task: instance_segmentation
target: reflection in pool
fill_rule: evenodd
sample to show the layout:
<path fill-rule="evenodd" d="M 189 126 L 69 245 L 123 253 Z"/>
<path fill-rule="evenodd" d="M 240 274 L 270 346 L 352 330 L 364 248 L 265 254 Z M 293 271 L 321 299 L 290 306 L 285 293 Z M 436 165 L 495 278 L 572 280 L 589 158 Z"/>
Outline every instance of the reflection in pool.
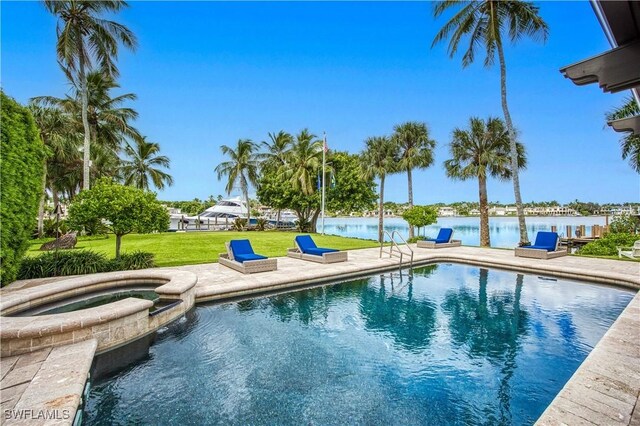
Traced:
<path fill-rule="evenodd" d="M 87 424 L 533 424 L 633 296 L 632 291 L 564 280 L 551 281 L 540 277 L 460 265 L 440 264 L 401 273 L 396 272 L 314 289 L 218 305 L 199 306 L 181 321 L 160 332 L 148 355 L 107 378 L 94 383 L 86 408 Z"/>

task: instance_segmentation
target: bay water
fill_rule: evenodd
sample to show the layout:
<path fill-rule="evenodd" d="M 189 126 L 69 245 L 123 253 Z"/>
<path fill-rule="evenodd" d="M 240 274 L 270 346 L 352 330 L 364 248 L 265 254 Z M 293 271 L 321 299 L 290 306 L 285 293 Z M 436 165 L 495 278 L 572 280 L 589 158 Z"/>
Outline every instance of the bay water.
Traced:
<path fill-rule="evenodd" d="M 551 226 L 556 226 L 560 237 L 566 236 L 566 225 L 572 226 L 574 236 L 577 225 L 586 225 L 586 236 L 590 236 L 592 225 L 599 225 L 604 226 L 606 222 L 605 216 L 581 216 L 561 217 L 526 217 L 527 230 L 530 241 L 534 241 L 537 231 L 551 231 Z M 453 238 L 462 240 L 462 245 L 479 246 L 480 222 L 480 217 L 439 217 L 437 223 L 420 229 L 420 235 L 434 238 L 442 226 L 454 229 Z M 377 240 L 378 226 L 378 217 L 370 217 L 364 218 L 343 217 L 339 218 L 325 218 L 324 233 L 332 235 Z M 490 217 L 489 222 L 491 247 L 512 248 L 518 245 L 519 237 L 519 230 L 517 217 Z M 384 229 L 390 233 L 395 230 L 404 238 L 408 237 L 408 223 L 401 218 L 384 218 Z M 322 222 L 318 220 L 318 232 L 322 232 Z"/>

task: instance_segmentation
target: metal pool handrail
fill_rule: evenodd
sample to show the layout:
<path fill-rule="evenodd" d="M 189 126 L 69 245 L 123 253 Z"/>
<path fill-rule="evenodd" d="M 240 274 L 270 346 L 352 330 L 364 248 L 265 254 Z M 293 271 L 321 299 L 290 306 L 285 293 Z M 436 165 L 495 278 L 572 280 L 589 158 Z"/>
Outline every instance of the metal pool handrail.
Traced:
<path fill-rule="evenodd" d="M 380 259 L 383 253 L 388 253 L 390 258 L 395 256 L 400 258 L 400 265 L 402 265 L 404 255 L 410 255 L 410 267 L 413 263 L 413 250 L 409 246 L 405 239 L 396 231 L 394 230 L 390 235 L 388 231 L 384 231 L 384 234 L 389 237 L 391 244 L 388 252 L 384 251 L 384 238 L 381 243 L 380 250 Z M 397 236 L 403 244 L 405 246 L 409 249 L 409 253 L 405 253 L 400 247 L 400 246 L 394 237 Z M 394 253 L 394 248 L 397 249 L 398 253 Z"/>
<path fill-rule="evenodd" d="M 412 266 L 413 262 L 414 252 L 407 242 L 400 234 L 398 231 L 394 230 L 391 235 L 392 240 L 393 239 L 395 235 L 396 236 L 400 239 L 404 246 L 409 250 L 410 254 L 410 266 Z"/>

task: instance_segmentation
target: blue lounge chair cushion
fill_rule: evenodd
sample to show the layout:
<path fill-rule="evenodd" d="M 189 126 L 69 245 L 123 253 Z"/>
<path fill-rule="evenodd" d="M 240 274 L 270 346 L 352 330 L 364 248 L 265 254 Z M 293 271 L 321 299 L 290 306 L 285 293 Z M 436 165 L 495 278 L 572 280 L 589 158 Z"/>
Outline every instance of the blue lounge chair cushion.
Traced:
<path fill-rule="evenodd" d="M 261 255 L 253 254 L 245 254 L 235 255 L 234 253 L 234 259 L 237 261 L 242 263 L 246 261 L 256 260 L 267 259 L 267 257 Z"/>
<path fill-rule="evenodd" d="M 437 244 L 442 243 L 449 243 L 451 239 L 453 233 L 453 229 L 449 228 L 441 228 L 438 235 L 435 239 L 427 239 L 427 241 L 433 241 Z"/>
<path fill-rule="evenodd" d="M 296 242 L 301 251 L 306 254 L 321 256 L 325 253 L 336 252 L 340 250 L 325 248 L 319 248 L 312 239 L 310 235 L 301 235 L 295 237 Z"/>
<path fill-rule="evenodd" d="M 241 263 L 245 261 L 254 260 L 267 259 L 267 257 L 255 254 L 249 240 L 246 239 L 242 240 L 231 240 L 229 245 L 233 254 L 233 259 Z"/>
<path fill-rule="evenodd" d="M 527 248 L 546 250 L 549 251 L 555 251 L 557 246 L 558 234 L 554 232 L 541 231 L 537 233 L 535 243 L 529 246 L 523 246 Z"/>
<path fill-rule="evenodd" d="M 340 251 L 335 249 L 321 248 L 310 248 L 304 253 L 318 256 L 322 256 L 325 253 L 339 252 L 337 251 Z"/>

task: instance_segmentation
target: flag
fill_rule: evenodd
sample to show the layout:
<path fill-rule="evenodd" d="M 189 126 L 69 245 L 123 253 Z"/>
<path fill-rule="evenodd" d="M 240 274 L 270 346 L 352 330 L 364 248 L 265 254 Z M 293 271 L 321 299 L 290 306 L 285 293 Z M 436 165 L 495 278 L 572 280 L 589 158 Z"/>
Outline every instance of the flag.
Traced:
<path fill-rule="evenodd" d="M 324 141 L 323 139 L 323 148 L 325 153 L 329 152 L 328 151 L 328 146 L 326 142 L 326 138 Z"/>

